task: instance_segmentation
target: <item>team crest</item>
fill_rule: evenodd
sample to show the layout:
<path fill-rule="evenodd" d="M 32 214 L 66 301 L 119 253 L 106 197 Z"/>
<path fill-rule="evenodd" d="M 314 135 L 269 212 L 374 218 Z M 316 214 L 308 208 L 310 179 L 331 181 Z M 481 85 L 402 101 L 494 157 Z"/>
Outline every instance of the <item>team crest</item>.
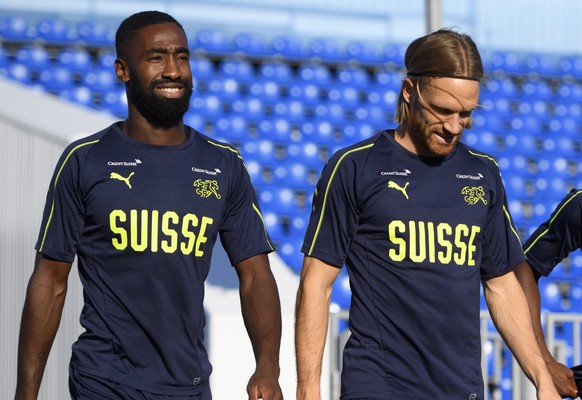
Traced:
<path fill-rule="evenodd" d="M 485 195 L 484 190 L 482 186 L 474 187 L 465 186 L 462 190 L 460 194 L 464 195 L 464 200 L 470 205 L 475 205 L 481 201 L 487 206 L 487 200 L 485 199 Z"/>
<path fill-rule="evenodd" d="M 218 192 L 219 188 L 218 184 L 216 180 L 212 180 L 206 179 L 208 180 L 197 179 L 192 185 L 197 188 L 196 191 L 197 194 L 204 198 L 207 198 L 214 194 L 218 200 L 222 197 Z"/>

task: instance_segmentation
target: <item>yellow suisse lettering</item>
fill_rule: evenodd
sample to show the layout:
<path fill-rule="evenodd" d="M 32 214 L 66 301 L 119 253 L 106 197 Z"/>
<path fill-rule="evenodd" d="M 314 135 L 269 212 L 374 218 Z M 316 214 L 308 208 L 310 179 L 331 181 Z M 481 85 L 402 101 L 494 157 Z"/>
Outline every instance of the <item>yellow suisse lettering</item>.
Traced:
<path fill-rule="evenodd" d="M 127 217 L 124 211 L 118 210 L 113 210 L 110 214 L 110 228 L 113 234 L 120 236 L 118 237 L 112 237 L 112 244 L 116 250 L 124 250 L 127 246 L 128 242 L 128 238 L 127 231 L 123 228 L 117 226 L 117 221 L 122 222 L 120 223 L 126 222 Z"/>
<path fill-rule="evenodd" d="M 464 240 L 469 234 L 469 228 L 464 224 L 460 224 L 456 227 L 455 234 L 455 244 L 460 251 L 455 254 L 453 258 L 457 265 L 464 265 L 467 255 L 467 245 Z"/>
<path fill-rule="evenodd" d="M 418 223 L 418 231 L 416 228 L 416 221 L 410 221 L 409 226 L 410 236 L 409 234 L 410 242 L 409 241 L 410 249 L 410 257 L 411 261 L 416 262 L 421 262 L 425 260 L 426 256 L 426 235 L 425 226 L 424 222 L 420 221 Z"/>
<path fill-rule="evenodd" d="M 414 221 L 405 222 L 396 220 L 389 223 L 388 228 L 388 241 L 394 245 L 388 251 L 388 255 L 391 260 L 398 262 L 408 259 L 412 262 L 417 263 L 427 262 L 432 263 L 438 262 L 445 265 L 453 263 L 457 265 L 476 266 L 474 255 L 477 248 L 475 244 L 476 237 L 480 230 L 479 226 L 469 226 L 462 224 L 452 226 L 447 223 L 440 223 L 435 227 L 434 222 Z"/>
<path fill-rule="evenodd" d="M 195 215 L 191 214 L 187 214 L 183 219 L 182 228 L 182 234 L 187 240 L 187 242 L 182 242 L 180 247 L 183 254 L 187 255 L 191 253 L 194 247 L 194 244 L 196 239 L 196 235 L 191 231 L 189 229 L 190 226 L 194 227 L 198 226 L 198 219 Z"/>
<path fill-rule="evenodd" d="M 207 237 L 205 236 L 206 232 L 206 227 L 213 224 L 213 219 L 208 217 L 202 217 L 202 223 L 199 231 L 197 243 L 196 241 L 196 250 L 195 254 L 197 257 L 201 257 L 205 254 L 204 253 L 200 248 L 201 244 L 203 244 L 207 242 Z"/>
<path fill-rule="evenodd" d="M 130 241 L 132 249 L 139 252 L 143 252 L 147 248 L 148 244 L 148 210 L 141 210 L 141 227 L 138 227 L 139 218 L 138 217 L 138 210 L 130 210 Z M 139 242 L 138 240 L 141 235 L 141 239 Z M 138 233 L 138 228 L 139 230 L 139 236 Z"/>
<path fill-rule="evenodd" d="M 112 244 L 115 249 L 121 251 L 125 250 L 129 247 L 135 251 L 140 252 L 148 250 L 154 253 L 161 251 L 168 253 L 174 253 L 178 251 L 185 255 L 193 254 L 197 257 L 202 257 L 204 253 L 204 245 L 208 240 L 206 229 L 213 224 L 213 219 L 205 216 L 200 218 L 194 214 L 189 213 L 182 216 L 173 211 L 160 212 L 159 210 L 130 210 L 128 214 L 122 210 L 112 210 L 109 216 L 110 229 L 113 234 Z"/>
<path fill-rule="evenodd" d="M 403 233 L 406 229 L 404 223 L 401 221 L 393 220 L 395 221 L 391 221 L 388 227 L 388 231 L 389 241 L 398 247 L 389 249 L 389 257 L 394 261 L 403 261 L 406 255 L 406 242 L 403 238 L 397 237 L 398 233 Z"/>
<path fill-rule="evenodd" d="M 439 245 L 445 249 L 444 251 L 438 251 L 438 259 L 440 263 L 446 264 L 450 263 L 452 255 L 452 245 L 450 241 L 446 239 L 445 235 L 449 237 L 452 233 L 452 229 L 449 224 L 443 223 L 437 224 L 437 240 Z"/>
<path fill-rule="evenodd" d="M 163 213 L 162 220 L 162 232 L 171 239 L 167 240 L 161 240 L 161 246 L 162 250 L 167 253 L 173 253 L 177 250 L 178 242 L 178 234 L 175 229 L 170 228 L 170 223 L 173 225 L 177 225 L 179 222 L 179 217 L 177 213 L 170 211 Z"/>

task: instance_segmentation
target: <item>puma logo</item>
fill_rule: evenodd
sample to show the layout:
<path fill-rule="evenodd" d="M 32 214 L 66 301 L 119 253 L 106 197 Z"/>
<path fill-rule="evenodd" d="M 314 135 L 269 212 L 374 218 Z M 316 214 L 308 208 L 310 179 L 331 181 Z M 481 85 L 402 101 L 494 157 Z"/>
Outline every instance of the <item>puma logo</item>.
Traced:
<path fill-rule="evenodd" d="M 115 172 L 112 172 L 110 175 L 110 179 L 114 179 L 119 180 L 125 182 L 129 189 L 132 189 L 132 186 L 129 180 L 134 174 L 134 172 L 131 172 L 129 176 L 126 178 Z"/>
<path fill-rule="evenodd" d="M 389 181 L 388 184 L 388 188 L 392 188 L 402 192 L 406 199 L 409 199 L 409 197 L 406 191 L 407 186 L 408 188 L 409 182 L 406 182 L 406 185 L 405 183 L 404 187 L 399 186 L 398 184 L 392 181 Z"/>

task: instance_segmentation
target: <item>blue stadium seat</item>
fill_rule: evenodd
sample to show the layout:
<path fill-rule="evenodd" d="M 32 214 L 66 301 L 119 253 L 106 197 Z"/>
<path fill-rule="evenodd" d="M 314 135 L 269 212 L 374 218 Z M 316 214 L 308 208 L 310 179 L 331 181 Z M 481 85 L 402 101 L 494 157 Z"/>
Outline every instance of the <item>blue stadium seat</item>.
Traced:
<path fill-rule="evenodd" d="M 331 39 L 315 38 L 310 41 L 307 45 L 306 52 L 306 56 L 315 59 L 319 59 L 323 61 L 339 61 L 343 59 L 343 58 L 340 46 L 335 40 Z"/>
<path fill-rule="evenodd" d="M 301 65 L 298 69 L 298 74 L 299 78 L 305 82 L 309 82 L 314 83 L 321 86 L 326 86 L 330 84 L 332 80 L 332 75 L 330 71 L 326 66 L 319 64 L 310 63 L 306 63 Z"/>
<path fill-rule="evenodd" d="M 233 39 L 233 51 L 253 56 L 265 56 L 271 53 L 270 52 L 267 47 L 264 39 L 262 36 L 251 33 L 243 32 L 236 35 Z"/>
<path fill-rule="evenodd" d="M 280 62 L 263 62 L 259 67 L 259 75 L 266 79 L 272 80 L 281 84 L 288 84 L 292 82 L 294 78 L 293 72 L 291 67 L 289 64 Z"/>
<path fill-rule="evenodd" d="M 286 264 L 297 274 L 299 274 L 301 270 L 303 258 L 303 255 L 300 250 L 301 249 L 302 241 L 297 239 L 293 240 L 288 239 L 280 242 L 277 252 L 281 257 Z"/>
<path fill-rule="evenodd" d="M 209 93 L 218 96 L 223 100 L 231 100 L 240 98 L 241 86 L 240 82 L 236 79 L 228 77 L 218 77 L 208 81 L 207 85 Z"/>
<path fill-rule="evenodd" d="M 93 67 L 93 61 L 91 57 L 90 53 L 83 49 L 79 48 L 64 48 L 58 52 L 56 59 L 56 64 L 63 67 L 68 68 L 71 72 L 80 74 L 84 74 L 89 72 Z M 114 75 L 113 69 L 110 74 Z"/>
<path fill-rule="evenodd" d="M 13 62 L 6 68 L 6 73 L 9 78 L 19 82 L 23 84 L 29 85 L 33 85 L 30 68 L 25 65 L 25 64 Z"/>
<path fill-rule="evenodd" d="M 402 67 L 404 63 L 404 59 L 405 51 L 408 45 L 395 44 L 387 44 L 381 51 L 380 57 L 385 63 L 398 65 Z"/>
<path fill-rule="evenodd" d="M 190 66 L 193 78 L 197 80 L 201 79 L 206 80 L 213 78 L 215 75 L 214 66 L 211 60 L 205 57 L 197 56 L 193 56 L 190 60 Z"/>
<path fill-rule="evenodd" d="M 101 107 L 108 111 L 112 114 L 116 116 L 124 118 L 127 114 L 127 99 L 125 89 L 120 87 L 107 92 L 103 94 Z"/>
<path fill-rule="evenodd" d="M 559 67 L 560 74 L 567 76 L 572 76 L 570 77 L 578 78 L 582 77 L 582 57 L 578 55 L 572 55 L 570 56 L 562 56 L 559 62 Z"/>
<path fill-rule="evenodd" d="M 298 59 L 304 57 L 303 44 L 300 40 L 295 37 L 291 36 L 278 36 L 273 39 L 270 45 L 272 53 L 288 58 L 294 59 Z"/>
<path fill-rule="evenodd" d="M 78 40 L 83 42 L 91 46 L 102 47 L 113 47 L 115 40 L 115 32 L 116 30 L 101 22 L 93 20 L 94 21 L 83 21 L 77 24 L 76 29 L 78 36 Z"/>
<path fill-rule="evenodd" d="M 206 117 L 217 117 L 223 115 L 223 106 L 222 101 L 220 97 L 214 94 L 210 94 L 208 95 L 193 95 L 190 100 L 190 109 L 191 111 L 202 115 Z"/>
<path fill-rule="evenodd" d="M 339 83 L 348 85 L 353 86 L 357 88 L 369 88 L 370 78 L 367 71 L 362 68 L 352 67 L 343 66 L 343 67 L 340 66 L 337 71 L 336 76 Z"/>
<path fill-rule="evenodd" d="M 232 51 L 232 47 L 229 42 L 227 36 L 223 32 L 216 30 L 205 29 L 197 32 L 192 40 L 190 45 L 195 49 L 199 49 L 204 50 L 211 53 L 227 53 Z"/>
<path fill-rule="evenodd" d="M 286 118 L 279 117 L 275 118 L 271 118 L 263 120 L 259 123 L 258 128 L 259 137 L 272 140 L 273 142 L 282 143 L 287 145 L 291 143 L 299 140 L 299 138 L 294 138 L 291 132 L 291 126 L 289 121 Z"/>
<path fill-rule="evenodd" d="M 288 94 L 290 98 L 296 100 L 300 101 L 305 104 L 313 105 L 318 104 L 321 100 L 320 87 L 313 83 L 308 82 L 304 83 L 300 83 L 292 84 L 288 87 Z"/>
<path fill-rule="evenodd" d="M 523 69 L 526 73 L 543 75 L 546 76 L 556 76 L 560 74 L 560 72 L 557 63 L 556 57 L 548 54 L 527 54 L 522 61 L 523 65 Z"/>
<path fill-rule="evenodd" d="M 291 122 L 301 122 L 306 119 L 305 112 L 305 105 L 301 101 L 297 100 L 282 100 L 273 104 L 273 112 L 276 117 L 283 117 L 287 118 Z"/>
<path fill-rule="evenodd" d="M 285 235 L 276 213 L 269 211 L 264 211 L 263 216 L 265 224 L 266 229 L 272 241 L 277 242 L 284 241 Z"/>
<path fill-rule="evenodd" d="M 15 54 L 15 61 L 24 65 L 36 71 L 51 66 L 52 62 L 50 55 L 46 48 L 39 46 L 26 46 L 18 48 Z"/>
<path fill-rule="evenodd" d="M 383 69 L 379 69 L 373 73 L 372 77 L 374 86 L 378 85 L 384 88 L 389 88 L 399 92 L 404 76 L 398 72 L 391 70 Z"/>
<path fill-rule="evenodd" d="M 522 61 L 520 57 L 517 53 L 510 51 L 492 51 L 494 52 L 484 54 L 484 67 L 487 72 L 499 72 L 520 73 L 524 72 L 522 65 Z"/>
<path fill-rule="evenodd" d="M 328 89 L 327 96 L 329 101 L 341 103 L 342 105 L 354 107 L 360 104 L 360 92 L 365 93 L 367 89 L 361 91 L 355 87 L 351 86 L 341 85 L 334 85 Z"/>
<path fill-rule="evenodd" d="M 546 80 L 529 80 L 522 83 L 521 90 L 522 95 L 526 98 L 532 98 L 545 100 L 549 100 L 554 98 L 554 94 L 550 85 Z"/>
<path fill-rule="evenodd" d="M 360 41 L 352 41 L 346 45 L 345 49 L 346 57 L 349 61 L 354 61 L 359 63 L 368 64 L 375 64 L 379 63 L 383 61 L 379 53 L 379 49 L 373 44 L 368 42 Z"/>
<path fill-rule="evenodd" d="M 52 92 L 57 92 L 63 90 L 72 90 L 74 87 L 73 75 L 69 69 L 61 66 L 54 66 L 54 67 L 43 69 L 39 74 L 38 79 L 39 83 L 43 86 L 45 90 Z"/>
<path fill-rule="evenodd" d="M 253 67 L 251 63 L 245 60 L 241 59 L 228 59 L 221 62 L 219 68 L 220 72 L 226 77 L 235 79 L 240 82 L 251 82 L 254 78 L 254 72 Z"/>
<path fill-rule="evenodd" d="M 257 79 L 249 85 L 248 90 L 250 95 L 257 98 L 262 100 L 263 102 L 271 104 L 281 99 L 281 85 L 277 82 L 273 80 L 267 79 Z"/>
<path fill-rule="evenodd" d="M 8 16 L 0 18 L 0 37 L 12 41 L 25 41 L 30 40 L 36 38 L 36 31 L 33 25 L 32 27 L 25 18 L 16 16 Z"/>
<path fill-rule="evenodd" d="M 37 36 L 46 41 L 54 43 L 63 43 L 68 44 L 76 41 L 78 37 L 76 29 L 72 29 L 67 22 L 60 18 L 43 18 L 36 23 Z"/>
<path fill-rule="evenodd" d="M 349 309 L 351 301 L 351 292 L 349 280 L 349 277 L 345 268 L 342 268 L 332 287 L 331 302 L 337 305 L 343 310 Z"/>
<path fill-rule="evenodd" d="M 93 98 L 93 93 L 89 88 L 82 86 L 75 86 L 59 91 L 58 95 L 62 98 L 69 100 L 76 103 L 87 107 L 94 108 L 95 106 Z"/>
<path fill-rule="evenodd" d="M 105 92 L 113 90 L 117 87 L 121 88 L 123 86 L 117 78 L 115 74 L 111 68 L 95 68 L 85 73 L 82 77 L 82 81 L 83 85 L 89 88 L 94 91 L 99 92 Z"/>
<path fill-rule="evenodd" d="M 260 99 L 256 98 L 242 98 L 234 100 L 231 104 L 231 114 L 236 115 L 244 116 L 248 120 L 253 120 L 255 121 L 262 120 L 264 116 L 264 107 L 263 103 Z"/>
<path fill-rule="evenodd" d="M 204 119 L 201 115 L 192 113 L 193 112 L 187 112 L 184 116 L 184 118 L 185 124 L 200 132 L 205 133 L 205 128 L 206 128 Z"/>
<path fill-rule="evenodd" d="M 318 120 L 322 120 L 324 119 L 330 122 L 343 124 L 346 120 L 345 115 L 345 110 L 342 104 L 334 102 L 322 102 L 314 107 L 313 117 Z"/>
<path fill-rule="evenodd" d="M 96 61 L 94 66 L 97 68 L 104 68 L 109 70 L 113 74 L 115 74 L 114 69 L 114 62 L 116 58 L 116 51 L 108 49 L 98 53 Z"/>

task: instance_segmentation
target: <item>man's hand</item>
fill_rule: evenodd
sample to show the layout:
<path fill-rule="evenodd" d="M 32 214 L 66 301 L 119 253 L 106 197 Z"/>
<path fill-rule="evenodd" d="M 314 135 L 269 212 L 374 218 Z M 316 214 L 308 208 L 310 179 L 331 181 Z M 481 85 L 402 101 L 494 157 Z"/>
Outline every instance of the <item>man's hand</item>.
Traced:
<path fill-rule="evenodd" d="M 574 378 L 574 374 L 572 370 L 564 365 L 559 363 L 554 360 L 546 361 L 546 365 L 551 376 L 555 387 L 562 398 L 570 398 L 574 399 L 578 398 L 577 387 Z"/>
<path fill-rule="evenodd" d="M 251 377 L 247 386 L 248 400 L 255 400 L 262 399 L 265 400 L 283 400 L 283 395 L 278 380 L 278 371 L 256 371 Z"/>

